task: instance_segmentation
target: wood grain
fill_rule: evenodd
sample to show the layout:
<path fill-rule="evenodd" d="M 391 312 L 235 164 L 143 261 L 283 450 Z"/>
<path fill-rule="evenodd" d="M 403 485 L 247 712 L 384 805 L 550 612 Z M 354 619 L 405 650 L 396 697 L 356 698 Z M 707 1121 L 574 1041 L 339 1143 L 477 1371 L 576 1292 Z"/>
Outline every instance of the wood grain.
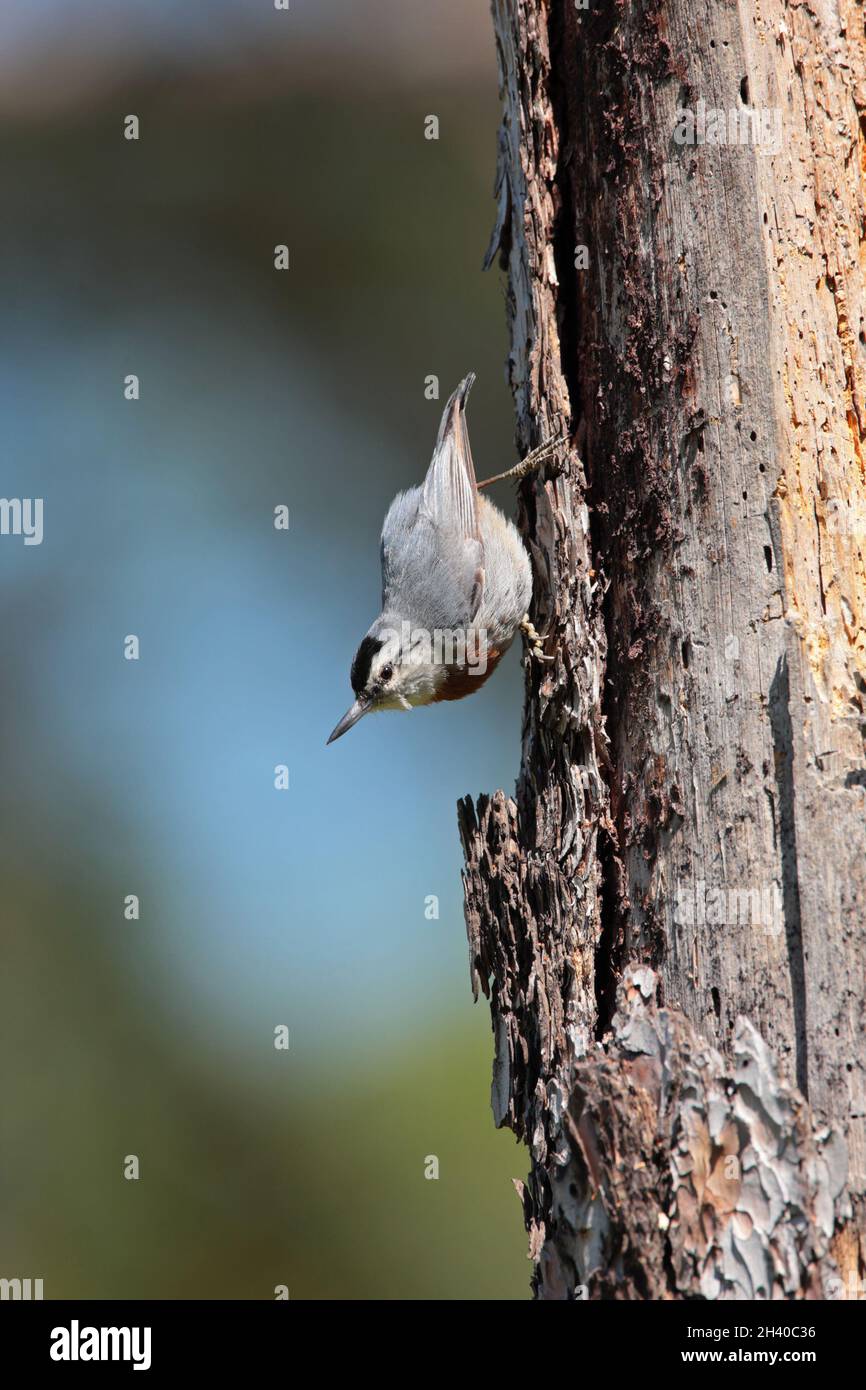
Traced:
<path fill-rule="evenodd" d="M 495 1044 L 494 1116 L 529 1142 L 532 1166 L 523 1197 L 540 1296 L 807 1297 L 865 1275 L 866 1071 L 862 1041 L 866 971 L 866 565 L 864 178 L 866 79 L 862 5 L 626 0 L 579 9 L 564 0 L 493 0 L 503 108 L 497 176 L 498 217 L 489 254 L 507 268 L 511 378 L 521 450 L 568 429 L 573 444 L 564 473 L 522 483 L 520 522 L 535 565 L 536 625 L 558 656 L 553 668 L 530 668 L 518 791 L 460 803 L 473 986 L 490 992 Z M 774 1231 L 755 1222 L 755 1194 L 694 1187 L 684 1200 L 676 1137 L 696 1121 L 673 1115 L 645 1061 L 662 1052 L 676 1094 L 697 1066 L 704 1109 L 715 1116 L 705 1163 L 746 1152 L 734 1080 L 745 1047 L 760 1075 L 765 1105 L 785 1113 L 793 1169 L 824 1174 Z M 720 112 L 743 143 L 677 142 L 683 111 Z M 633 1051 L 622 1040 L 638 998 L 656 1042 Z M 617 1133 L 628 1161 L 641 1154 L 640 1179 L 614 1170 Z M 629 983 L 642 968 L 652 972 L 651 1006 Z M 585 1152 L 580 1127 L 595 1134 L 594 1167 Z M 563 1174 L 577 1194 L 562 1204 Z M 666 1055 L 672 1029 L 683 1049 Z"/>

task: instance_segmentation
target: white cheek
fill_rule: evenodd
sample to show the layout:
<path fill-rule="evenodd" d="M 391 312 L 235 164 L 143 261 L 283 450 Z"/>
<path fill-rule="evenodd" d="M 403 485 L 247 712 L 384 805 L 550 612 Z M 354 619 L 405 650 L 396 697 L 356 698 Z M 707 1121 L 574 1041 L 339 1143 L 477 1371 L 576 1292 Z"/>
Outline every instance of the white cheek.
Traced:
<path fill-rule="evenodd" d="M 417 666 L 411 669 L 408 679 L 402 683 L 402 693 L 411 705 L 421 705 L 431 702 L 435 696 L 444 674 L 428 666 Z"/>

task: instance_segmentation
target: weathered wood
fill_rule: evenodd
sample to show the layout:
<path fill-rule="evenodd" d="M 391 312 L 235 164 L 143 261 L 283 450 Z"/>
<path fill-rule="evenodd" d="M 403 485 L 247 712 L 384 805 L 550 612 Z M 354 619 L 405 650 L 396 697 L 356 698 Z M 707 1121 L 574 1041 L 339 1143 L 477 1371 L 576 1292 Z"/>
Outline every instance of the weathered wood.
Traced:
<path fill-rule="evenodd" d="M 866 1244 L 866 1070 L 861 1039 L 866 973 L 866 562 L 864 191 L 866 76 L 862 11 L 848 0 L 814 7 L 708 0 L 621 0 L 580 10 L 567 0 L 493 0 L 503 102 L 495 243 L 508 270 L 512 381 L 522 450 L 567 427 L 574 444 L 564 476 L 522 484 L 521 522 L 536 565 L 534 623 L 558 652 L 554 667 L 530 670 L 519 790 L 460 805 L 473 982 L 491 993 L 495 1041 L 494 1114 L 529 1140 L 533 1166 L 524 1196 L 540 1294 L 645 1297 L 799 1297 L 863 1276 Z M 745 1050 L 761 1073 L 762 1105 L 783 1112 L 803 1201 L 772 1230 L 754 1222 L 755 1196 L 743 1171 L 721 1198 L 695 1181 L 684 1207 L 676 1147 L 690 1123 L 669 1099 L 695 1081 L 710 1134 L 701 1166 L 749 1150 L 735 1079 Z M 662 1088 L 624 1040 L 624 989 L 638 965 L 651 968 L 660 1003 L 648 1027 L 672 1075 Z M 701 103 L 746 140 L 735 146 L 679 140 Z M 623 1178 L 606 1143 L 618 1135 L 645 1167 Z M 594 1169 L 576 1136 L 593 1126 L 599 1143 Z M 748 1275 L 734 1275 L 731 1251 L 746 1240 Z M 776 1159 L 752 1146 L 758 1170 Z M 563 1205 L 563 1173 L 575 1194 Z M 579 1224 L 590 1212 L 594 1241 Z"/>

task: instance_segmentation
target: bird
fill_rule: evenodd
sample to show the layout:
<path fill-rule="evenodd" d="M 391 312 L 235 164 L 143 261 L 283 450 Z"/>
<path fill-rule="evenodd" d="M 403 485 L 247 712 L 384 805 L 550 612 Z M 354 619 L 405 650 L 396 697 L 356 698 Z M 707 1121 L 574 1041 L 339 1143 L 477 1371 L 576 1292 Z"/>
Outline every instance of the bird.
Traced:
<path fill-rule="evenodd" d="M 477 484 L 466 422 L 466 404 L 476 376 L 470 372 L 459 384 L 444 407 L 430 466 L 423 483 L 397 495 L 386 514 L 381 537 L 382 609 L 357 648 L 349 674 L 355 699 L 326 741 L 335 742 L 370 712 L 413 708 L 466 697 L 483 686 L 520 630 L 526 635 L 532 654 L 542 661 L 551 661 L 528 615 L 532 594 L 532 571 L 529 557 L 516 526 L 479 490 L 499 480 L 522 477 L 554 453 L 565 441 L 556 439 L 531 452 L 517 467 Z"/>

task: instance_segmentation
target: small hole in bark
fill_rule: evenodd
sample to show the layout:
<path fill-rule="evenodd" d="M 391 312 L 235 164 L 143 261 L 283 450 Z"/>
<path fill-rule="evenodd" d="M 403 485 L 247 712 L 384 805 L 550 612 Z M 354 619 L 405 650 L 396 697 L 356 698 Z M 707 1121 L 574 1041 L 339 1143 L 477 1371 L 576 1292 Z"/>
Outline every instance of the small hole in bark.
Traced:
<path fill-rule="evenodd" d="M 748 497 L 747 491 L 743 491 L 742 495 L 743 499 L 743 500 L 747 500 L 747 495 Z"/>
<path fill-rule="evenodd" d="M 710 291 L 710 296 L 709 294 L 710 299 L 714 300 L 717 299 L 717 292 L 713 290 L 714 291 Z"/>
<path fill-rule="evenodd" d="M 748 77 L 744 76 L 741 81 L 740 86 L 740 95 L 742 100 L 745 105 L 749 105 L 749 86 Z"/>
<path fill-rule="evenodd" d="M 754 442 L 755 441 L 757 437 L 756 433 L 753 429 L 750 433 L 750 440 Z"/>
<path fill-rule="evenodd" d="M 760 465 L 759 463 L 759 471 L 760 473 L 764 473 L 766 471 L 765 466 L 762 462 Z"/>
<path fill-rule="evenodd" d="M 688 639 L 682 642 L 681 652 L 683 665 L 685 669 L 689 669 L 690 659 L 690 644 Z"/>
<path fill-rule="evenodd" d="M 766 545 L 764 547 L 764 556 L 768 572 L 772 572 L 773 564 L 772 546 Z"/>
<path fill-rule="evenodd" d="M 768 223 L 768 216 L 766 212 L 763 215 L 763 221 L 765 225 Z"/>
<path fill-rule="evenodd" d="M 711 994 L 713 1007 L 717 1020 L 720 1020 L 721 1008 L 720 993 L 717 987 L 713 986 L 711 989 Z"/>

